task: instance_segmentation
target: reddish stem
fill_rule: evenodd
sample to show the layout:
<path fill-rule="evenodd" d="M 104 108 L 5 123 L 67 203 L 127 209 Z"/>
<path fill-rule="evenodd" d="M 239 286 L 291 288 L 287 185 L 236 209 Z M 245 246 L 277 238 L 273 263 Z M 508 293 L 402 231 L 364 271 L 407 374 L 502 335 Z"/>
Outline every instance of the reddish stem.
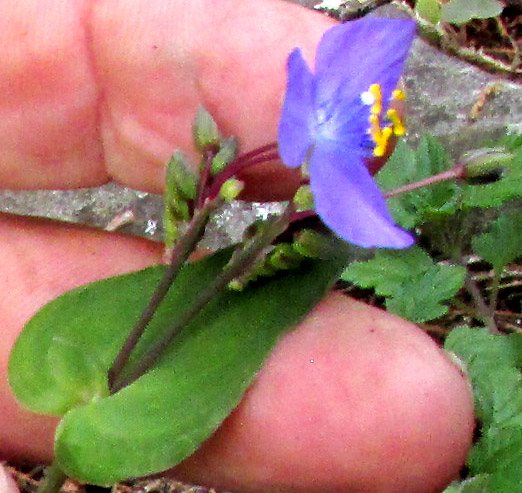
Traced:
<path fill-rule="evenodd" d="M 277 151 L 277 143 L 271 143 L 253 150 L 240 156 L 226 167 L 223 171 L 216 176 L 214 182 L 205 196 L 211 198 L 216 196 L 224 182 L 246 169 L 257 164 L 279 160 L 280 157 Z"/>
<path fill-rule="evenodd" d="M 465 166 L 462 165 L 458 165 L 453 168 L 449 170 L 413 183 L 400 187 L 394 189 L 384 193 L 384 198 L 390 198 L 406 192 L 407 192 L 430 185 L 436 183 L 464 177 L 465 170 Z"/>

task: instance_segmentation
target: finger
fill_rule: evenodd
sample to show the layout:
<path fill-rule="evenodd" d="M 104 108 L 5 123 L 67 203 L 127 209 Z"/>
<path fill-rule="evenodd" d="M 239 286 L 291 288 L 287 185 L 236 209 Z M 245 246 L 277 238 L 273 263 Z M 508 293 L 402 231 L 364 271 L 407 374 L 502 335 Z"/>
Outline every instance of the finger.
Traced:
<path fill-rule="evenodd" d="M 466 378 L 427 335 L 409 322 L 339 294 L 332 294 L 317 307 L 296 330 L 285 336 L 267 362 L 238 409 L 227 419 L 218 432 L 176 470 L 176 476 L 232 491 L 325 492 L 439 492 L 457 475 L 466 458 L 473 432 L 473 405 L 471 391 Z"/>
<path fill-rule="evenodd" d="M 3 55 L 0 61 L 0 87 L 3 96 L 0 102 L 0 142 L 3 152 L 0 168 L 0 179 L 7 188 L 67 188 L 98 185 L 112 178 L 132 187 L 155 192 L 162 191 L 165 164 L 177 146 L 193 155 L 190 123 L 199 104 L 203 104 L 214 114 L 224 133 L 238 135 L 244 151 L 275 140 L 285 78 L 285 60 L 292 47 L 300 45 L 310 59 L 323 31 L 334 23 L 324 16 L 286 2 L 274 0 L 224 0 L 218 3 L 207 0 L 184 1 L 110 0 L 67 2 L 22 0 L 16 4 L 5 2 L 0 3 L 0 18 L 4 20 L 0 41 Z M 254 179 L 265 176 L 273 196 L 279 195 L 296 185 L 296 178 L 279 165 L 269 165 L 256 170 Z"/>
<path fill-rule="evenodd" d="M 0 272 L 0 289 L 3 294 L 0 315 L 2 322 L 2 335 L 0 343 L 0 414 L 2 421 L 0 428 L 0 457 L 38 461 L 51 459 L 54 428 L 57 419 L 35 415 L 23 409 L 15 402 L 7 383 L 7 367 L 8 355 L 16 337 L 27 320 L 44 304 L 68 290 L 94 280 L 142 268 L 161 260 L 161 248 L 159 244 L 116 235 L 103 235 L 97 231 L 15 216 L 0 216 L 0 255 L 3 260 Z"/>
<path fill-rule="evenodd" d="M 15 482 L 9 473 L 4 466 L 0 463 L 0 491 L 3 493 L 19 493 L 19 490 Z"/>
<path fill-rule="evenodd" d="M 471 438 L 472 406 L 467 381 L 427 336 L 412 325 L 385 313 L 334 294 L 321 304 L 297 330 L 283 339 L 244 401 L 213 438 L 178 470 L 179 474 L 196 482 L 244 491 L 261 491 L 273 483 L 276 491 L 347 491 L 347 485 L 354 485 L 355 491 L 365 480 L 399 485 L 396 491 L 431 491 L 414 486 L 441 484 L 454 474 L 462 463 Z M 55 419 L 41 417 L 22 410 L 16 403 L 6 383 L 6 368 L 8 352 L 24 323 L 43 304 L 66 290 L 89 281 L 141 268 L 160 259 L 160 246 L 144 241 L 28 219 L 9 217 L 0 225 L 2 263 L 0 280 L 6 297 L 1 309 L 3 329 L 0 351 L 0 402 L 3 423 L 0 429 L 0 457 L 50 461 Z"/>

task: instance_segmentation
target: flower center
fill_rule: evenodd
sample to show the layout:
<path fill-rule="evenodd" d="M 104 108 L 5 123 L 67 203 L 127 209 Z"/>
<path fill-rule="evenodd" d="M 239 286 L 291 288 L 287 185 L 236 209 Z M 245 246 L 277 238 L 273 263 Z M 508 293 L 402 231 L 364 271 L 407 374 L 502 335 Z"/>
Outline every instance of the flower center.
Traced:
<path fill-rule="evenodd" d="M 371 106 L 370 110 L 368 135 L 369 134 L 374 144 L 373 156 L 380 157 L 385 154 L 389 141 L 392 135 L 399 136 L 405 134 L 405 127 L 396 109 L 389 108 L 386 112 L 384 120 L 390 124 L 382 126 L 381 118 L 382 116 L 382 92 L 380 84 L 372 84 L 367 91 L 362 93 L 360 97 L 363 104 L 367 106 Z M 401 100 L 405 98 L 405 94 L 402 90 L 396 89 L 392 92 L 391 100 Z"/>

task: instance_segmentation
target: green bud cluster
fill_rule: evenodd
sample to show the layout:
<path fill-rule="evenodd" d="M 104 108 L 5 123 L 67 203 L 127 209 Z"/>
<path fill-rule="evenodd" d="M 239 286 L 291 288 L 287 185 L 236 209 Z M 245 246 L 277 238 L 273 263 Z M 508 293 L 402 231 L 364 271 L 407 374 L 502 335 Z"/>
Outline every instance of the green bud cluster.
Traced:
<path fill-rule="evenodd" d="M 193 166 L 181 150 L 177 150 L 172 157 L 167 165 L 166 176 L 166 184 L 164 196 L 164 217 L 165 237 L 166 249 L 172 248 L 179 236 L 179 222 L 188 221 L 191 216 L 191 201 L 195 201 L 197 194 L 198 180 L 199 178 L 193 170 Z"/>
<path fill-rule="evenodd" d="M 242 276 L 233 280 L 228 286 L 233 290 L 242 290 L 250 283 L 262 277 L 271 277 L 282 271 L 290 270 L 299 268 L 305 259 L 331 258 L 332 254 L 332 243 L 330 238 L 323 234 L 313 230 L 306 229 L 296 233 L 293 238 L 293 242 L 285 242 L 279 243 L 266 250 L 251 269 Z M 263 226 L 263 223 L 254 223 L 254 228 L 252 228 L 248 232 L 250 242 L 255 230 L 259 233 L 259 228 Z"/>
<path fill-rule="evenodd" d="M 170 250 L 180 237 L 179 223 L 189 221 L 194 213 L 194 208 L 201 204 L 202 198 L 212 182 L 212 177 L 223 171 L 228 164 L 235 160 L 238 150 L 237 140 L 233 137 L 225 138 L 221 136 L 216 122 L 212 116 L 204 107 L 200 106 L 193 121 L 192 129 L 194 146 L 202 156 L 200 169 L 199 173 L 180 149 L 176 151 L 167 165 L 165 194 L 164 199 L 165 212 L 164 219 L 166 249 Z M 244 186 L 242 182 L 234 178 L 230 178 L 223 183 L 219 191 L 219 197 L 226 201 L 231 201 L 237 198 Z"/>

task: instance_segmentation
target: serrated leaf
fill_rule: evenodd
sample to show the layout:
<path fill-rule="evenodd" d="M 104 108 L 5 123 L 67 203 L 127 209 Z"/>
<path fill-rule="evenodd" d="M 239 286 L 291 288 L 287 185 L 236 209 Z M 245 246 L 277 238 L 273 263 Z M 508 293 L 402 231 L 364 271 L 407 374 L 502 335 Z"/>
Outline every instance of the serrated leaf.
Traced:
<path fill-rule="evenodd" d="M 59 425 L 56 436 L 56 456 L 59 466 L 69 475 L 85 482 L 107 485 L 125 478 L 155 473 L 173 466 L 190 454 L 211 434 L 238 403 L 278 338 L 302 319 L 339 275 L 342 260 L 306 262 L 302 268 L 254 285 L 241 292 L 228 291 L 217 297 L 190 323 L 165 353 L 153 369 L 137 381 L 113 395 L 100 399 L 97 384 L 105 375 L 126 335 L 148 300 L 164 271 L 164 267 L 155 267 L 91 284 L 69 292 L 46 305 L 27 325 L 15 345 L 9 364 L 10 383 L 18 398 L 28 407 L 46 413 L 62 413 L 75 406 L 66 413 Z M 221 252 L 195 264 L 185 266 L 157 312 L 132 358 L 131 367 L 138 357 L 218 274 L 229 259 L 229 252 Z M 92 355 L 95 362 L 86 374 L 79 370 L 68 373 L 78 357 L 78 347 L 88 361 Z M 66 341 L 50 360 L 48 354 L 54 350 L 56 340 Z M 81 394 L 80 398 L 70 396 L 73 383 L 77 384 L 74 395 Z M 74 350 L 68 353 L 69 342 Z"/>
<path fill-rule="evenodd" d="M 441 13 L 441 17 L 444 21 L 456 24 L 462 24 L 468 22 L 473 19 L 484 19 L 494 17 L 500 15 L 504 8 L 503 3 L 497 0 L 451 0 L 442 6 Z"/>
<path fill-rule="evenodd" d="M 497 272 L 501 272 L 504 267 L 518 258 L 522 256 L 522 211 L 516 210 L 505 213 L 494 222 L 487 232 L 472 238 L 472 247 L 474 252 L 492 265 Z"/>
<path fill-rule="evenodd" d="M 447 265 L 434 265 L 421 277 L 403 284 L 401 291 L 387 301 L 386 306 L 389 311 L 409 320 L 419 323 L 438 318 L 447 313 L 448 307 L 442 303 L 450 299 L 463 287 L 465 272 L 462 267 Z"/>
<path fill-rule="evenodd" d="M 488 428 L 477 444 L 471 451 L 469 459 L 469 469 L 475 472 L 479 470 L 490 474 L 488 482 L 489 491 L 503 493 L 501 492 L 509 493 L 520 490 L 522 483 L 522 469 L 520 466 L 522 459 L 522 426 L 507 426 L 499 428 Z"/>
<path fill-rule="evenodd" d="M 376 179 L 380 187 L 384 190 L 389 190 L 413 182 L 417 173 L 417 164 L 414 150 L 402 139 L 398 143 L 392 155 L 389 159 L 384 167 L 377 173 Z M 410 229 L 417 224 L 422 216 L 401 196 L 389 198 L 387 202 L 390 212 L 397 223 L 406 229 Z"/>
<path fill-rule="evenodd" d="M 341 279 L 347 281 L 352 282 L 363 288 L 374 288 L 377 294 L 384 296 L 392 296 L 397 289 L 412 278 L 411 274 L 413 273 L 415 278 L 415 271 L 422 276 L 433 264 L 431 257 L 421 248 L 415 246 L 408 249 L 400 250 L 389 250 L 381 249 L 377 251 L 373 259 L 351 263 L 341 274 Z"/>
<path fill-rule="evenodd" d="M 466 363 L 474 391 L 476 415 L 481 419 L 480 440 L 473 446 L 468 463 L 472 474 L 490 474 L 487 491 L 504 492 L 518 491 L 522 481 L 522 469 L 520 465 L 522 458 L 522 377 L 520 369 L 519 339 L 496 335 L 492 335 L 481 329 L 458 328 L 453 330 L 446 339 L 445 348 L 454 352 Z"/>
<path fill-rule="evenodd" d="M 440 19 L 440 14 L 441 6 L 438 0 L 417 0 L 415 3 L 415 10 L 418 15 L 433 24 L 437 24 Z"/>
<path fill-rule="evenodd" d="M 462 267 L 449 265 L 437 265 L 421 247 L 416 246 L 405 250 L 378 250 L 374 258 L 363 262 L 354 262 L 343 271 L 341 278 L 366 288 L 374 288 L 377 294 L 387 297 L 386 305 L 389 311 L 415 322 L 421 322 L 437 318 L 447 312 L 447 307 L 442 303 L 451 298 L 460 290 L 464 283 L 465 271 Z"/>
<path fill-rule="evenodd" d="M 422 139 L 416 152 L 403 142 L 399 143 L 386 165 L 381 169 L 376 178 L 379 185 L 383 190 L 389 190 L 397 187 L 416 182 L 448 170 L 450 166 L 450 162 L 445 150 L 438 140 L 426 134 Z M 389 199 L 388 204 L 393 217 L 402 226 L 407 229 L 417 226 L 431 220 L 437 220 L 449 216 L 455 212 L 459 203 L 460 193 L 460 187 L 450 181 L 445 181 L 414 190 Z"/>

